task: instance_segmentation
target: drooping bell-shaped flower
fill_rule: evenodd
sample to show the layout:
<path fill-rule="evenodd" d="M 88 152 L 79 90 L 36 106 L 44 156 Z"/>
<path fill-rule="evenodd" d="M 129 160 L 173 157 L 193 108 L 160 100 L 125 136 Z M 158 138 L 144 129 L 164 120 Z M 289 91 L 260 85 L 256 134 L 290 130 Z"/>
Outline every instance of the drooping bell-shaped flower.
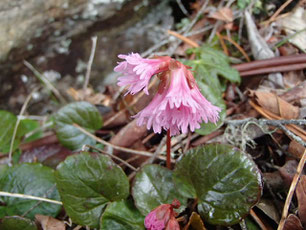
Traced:
<path fill-rule="evenodd" d="M 155 133 L 161 133 L 162 129 L 166 130 L 170 130 L 170 135 L 175 135 L 181 133 L 187 133 L 188 130 L 193 131 L 199 128 L 202 122 L 208 122 L 217 123 L 219 116 L 220 108 L 211 104 L 201 93 L 189 68 L 180 62 L 168 57 L 159 57 L 151 59 L 144 59 L 138 54 L 133 53 L 129 55 L 119 55 L 119 57 L 126 60 L 119 63 L 115 70 L 125 75 L 119 78 L 118 86 L 129 86 L 128 93 L 134 94 L 142 90 L 148 94 L 148 85 L 152 76 L 156 74 L 160 79 L 159 89 L 149 104 L 144 109 L 134 116 L 137 120 L 138 125 L 146 125 L 148 129 L 153 128 Z"/>
<path fill-rule="evenodd" d="M 134 94 L 139 93 L 142 89 L 148 95 L 148 85 L 150 80 L 152 76 L 161 72 L 167 69 L 168 63 L 171 58 L 169 57 L 158 57 L 151 59 L 147 59 L 143 58 L 137 53 L 132 53 L 128 55 L 119 55 L 118 57 L 126 60 L 119 63 L 114 69 L 114 71 L 118 72 L 123 74 L 123 76 L 118 78 L 118 86 L 128 86 L 129 88 L 127 93 Z"/>
<path fill-rule="evenodd" d="M 158 90 L 150 104 L 133 117 L 138 118 L 137 124 L 140 125 L 146 124 L 148 129 L 153 128 L 154 132 L 161 133 L 162 129 L 170 130 L 170 135 L 175 135 L 180 132 L 185 133 L 200 128 L 200 124 L 204 121 L 205 123 L 210 122 L 216 123 L 219 117 L 220 108 L 213 105 L 201 94 L 193 76 L 186 66 L 179 62 L 172 59 L 169 65 L 169 70 L 161 74 L 161 83 Z"/>
<path fill-rule="evenodd" d="M 172 203 L 173 204 L 163 204 L 159 206 L 153 210 L 147 215 L 145 219 L 144 224 L 147 230 L 165 230 L 163 229 L 172 230 L 179 230 L 179 225 L 176 219 L 175 218 L 176 213 L 172 210 L 175 208 L 179 208 L 180 207 L 180 203 L 178 200 L 174 199 Z M 169 228 L 171 227 L 177 227 L 175 228 Z"/>

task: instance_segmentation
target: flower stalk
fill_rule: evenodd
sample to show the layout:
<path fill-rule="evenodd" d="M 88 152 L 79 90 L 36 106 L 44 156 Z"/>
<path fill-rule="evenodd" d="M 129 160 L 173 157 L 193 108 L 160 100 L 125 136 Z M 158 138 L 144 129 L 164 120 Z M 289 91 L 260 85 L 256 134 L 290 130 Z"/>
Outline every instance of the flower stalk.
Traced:
<path fill-rule="evenodd" d="M 171 170 L 171 141 L 170 130 L 171 129 L 167 130 L 167 151 L 166 160 L 166 164 L 167 168 Z"/>

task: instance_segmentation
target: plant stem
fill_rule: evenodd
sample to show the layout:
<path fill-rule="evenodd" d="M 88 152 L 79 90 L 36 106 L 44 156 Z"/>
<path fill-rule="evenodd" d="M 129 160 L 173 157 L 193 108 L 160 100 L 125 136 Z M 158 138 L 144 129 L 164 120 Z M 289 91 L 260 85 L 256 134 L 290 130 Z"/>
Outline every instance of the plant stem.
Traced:
<path fill-rule="evenodd" d="M 55 204 L 62 205 L 62 202 L 61 201 L 53 200 L 47 198 L 34 196 L 30 195 L 16 193 L 12 193 L 1 191 L 0 192 L 0 196 L 12 197 L 19 198 L 35 200 L 42 201 Z"/>
<path fill-rule="evenodd" d="M 167 157 L 166 155 L 167 159 L 166 162 L 167 168 L 171 170 L 171 140 L 170 133 L 170 129 L 168 129 L 167 132 Z"/>

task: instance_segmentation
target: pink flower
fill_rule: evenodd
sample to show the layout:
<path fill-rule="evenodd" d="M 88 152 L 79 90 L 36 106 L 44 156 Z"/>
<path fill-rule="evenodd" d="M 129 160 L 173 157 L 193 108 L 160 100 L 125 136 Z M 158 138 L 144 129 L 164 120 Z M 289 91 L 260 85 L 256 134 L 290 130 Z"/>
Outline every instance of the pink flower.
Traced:
<path fill-rule="evenodd" d="M 164 230 L 162 229 L 174 230 L 178 229 L 179 230 L 179 225 L 176 219 L 175 218 L 176 213 L 173 210 L 173 208 L 178 208 L 180 207 L 180 203 L 178 200 L 174 199 L 172 203 L 173 204 L 163 204 L 159 206 L 153 210 L 147 215 L 145 219 L 144 224 L 147 230 Z M 178 226 L 178 228 L 169 228 L 169 223 L 171 227 L 172 226 Z"/>
<path fill-rule="evenodd" d="M 135 94 L 142 90 L 147 94 L 149 94 L 148 89 L 148 85 L 150 80 L 152 76 L 166 70 L 168 65 L 168 63 L 171 58 L 169 57 L 159 57 L 152 59 L 147 59 L 143 58 L 137 53 L 132 53 L 128 55 L 119 55 L 118 57 L 126 60 L 119 63 L 114 69 L 114 71 L 118 72 L 124 75 L 118 79 L 118 86 L 130 86 L 127 93 Z"/>
<path fill-rule="evenodd" d="M 180 227 L 178 222 L 175 217 L 172 216 L 168 222 L 168 223 L 165 230 L 180 230 Z"/>
<path fill-rule="evenodd" d="M 218 121 L 219 117 L 220 108 L 213 105 L 201 94 L 193 76 L 186 66 L 179 62 L 171 59 L 168 71 L 164 71 L 160 76 L 161 81 L 158 92 L 148 106 L 133 117 L 138 118 L 137 124 L 140 125 L 146 124 L 149 130 L 152 126 L 155 133 L 161 133 L 162 129 L 170 130 L 170 135 L 177 135 L 180 131 L 183 133 L 187 133 L 189 128 L 191 132 L 200 127 L 200 124 L 204 121 L 205 123 L 210 122 L 216 123 Z"/>

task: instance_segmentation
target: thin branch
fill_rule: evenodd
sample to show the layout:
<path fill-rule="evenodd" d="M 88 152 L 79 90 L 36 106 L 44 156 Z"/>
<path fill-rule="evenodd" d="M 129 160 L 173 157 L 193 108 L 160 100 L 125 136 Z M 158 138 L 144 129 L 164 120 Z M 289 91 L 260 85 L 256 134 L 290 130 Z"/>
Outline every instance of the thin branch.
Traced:
<path fill-rule="evenodd" d="M 225 120 L 225 123 L 233 125 L 241 125 L 250 121 L 254 121 L 260 123 L 258 124 L 262 124 L 276 126 L 280 124 L 285 125 L 289 124 L 302 125 L 306 125 L 306 120 L 304 119 L 300 119 L 282 120 L 276 120 L 258 119 L 258 120 L 254 118 L 245 118 L 247 119 L 237 120 Z"/>
<path fill-rule="evenodd" d="M 258 120 L 254 118 L 246 118 L 248 119 L 236 120 L 225 120 L 226 125 L 227 124 L 236 125 L 242 125 L 246 123 L 251 122 L 258 124 L 259 126 L 268 125 L 278 127 L 278 128 L 283 130 L 288 136 L 296 141 L 305 147 L 306 147 L 306 143 L 300 137 L 296 135 L 284 126 L 285 125 L 293 124 L 303 126 L 301 125 L 306 125 L 306 121 L 305 119 L 301 119 L 293 120 L 295 119 L 289 120 L 272 120 L 260 119 Z"/>
<path fill-rule="evenodd" d="M 97 40 L 97 36 L 91 38 L 92 40 L 92 47 L 89 60 L 88 62 L 87 69 L 86 73 L 85 80 L 83 87 L 83 91 L 85 92 L 85 91 L 88 86 L 91 70 L 92 65 L 94 58 L 96 48 Z"/>
<path fill-rule="evenodd" d="M 8 157 L 8 163 L 10 167 L 12 164 L 12 158 L 13 148 L 15 140 L 15 139 L 20 122 L 21 121 L 20 116 L 22 116 L 24 113 L 27 107 L 27 106 L 31 99 L 33 94 L 37 91 L 37 88 L 35 88 L 27 97 L 21 109 L 19 116 L 18 115 L 17 120 L 14 128 L 13 135 L 11 140 L 9 152 Z"/>
<path fill-rule="evenodd" d="M 24 61 L 24 65 L 29 68 L 40 81 L 45 84 L 45 85 L 61 102 L 66 102 L 66 101 L 62 95 L 60 93 L 47 78 L 33 67 L 30 63 L 25 60 Z"/>
<path fill-rule="evenodd" d="M 170 30 L 168 30 L 168 34 L 172 35 L 178 38 L 188 44 L 192 46 L 193 47 L 199 47 L 199 45 L 195 42 L 188 38 L 174 31 Z"/>
<path fill-rule="evenodd" d="M 278 57 L 267 59 L 262 60 L 258 60 L 247 63 L 238 64 L 231 66 L 240 72 L 250 71 L 251 70 L 260 69 L 266 67 L 278 66 L 282 66 L 291 64 L 304 63 L 306 62 L 306 54 L 299 54 L 295 55 L 291 55 Z"/>
<path fill-rule="evenodd" d="M 85 147 L 94 149 L 95 150 L 99 152 L 107 155 L 119 161 L 134 171 L 137 171 L 137 169 L 133 166 L 128 163 L 122 159 L 118 157 L 103 150 L 90 145 L 84 145 Z"/>
<path fill-rule="evenodd" d="M 240 76 L 244 77 L 249 76 L 259 75 L 264 74 L 282 72 L 286 72 L 298 70 L 306 69 L 306 63 L 300 63 L 296 64 L 280 66 L 275 66 L 263 68 L 251 70 L 249 71 L 240 72 Z"/>
<path fill-rule="evenodd" d="M 145 156 L 150 157 L 152 156 L 152 153 L 145 151 L 135 150 L 127 148 L 114 145 L 102 139 L 97 137 L 86 130 L 78 125 L 79 124 L 72 124 L 82 132 L 92 138 L 98 142 L 111 147 L 117 150 L 118 150 L 129 153 Z M 158 158 L 162 160 L 166 160 L 166 158 L 162 156 L 158 156 Z"/>
<path fill-rule="evenodd" d="M 162 149 L 166 142 L 167 137 L 165 136 L 164 136 L 159 145 L 155 151 L 152 155 L 152 157 L 146 162 L 144 163 L 152 164 L 156 158 L 159 153 Z"/>
<path fill-rule="evenodd" d="M 0 192 L 0 196 L 11 197 L 26 199 L 28 199 L 40 201 L 51 203 L 55 204 L 62 205 L 63 203 L 59 201 L 46 198 L 33 196 L 31 195 L 22 194 L 16 193 L 12 193 L 1 191 Z"/>
<path fill-rule="evenodd" d="M 287 218 L 289 207 L 294 193 L 295 189 L 303 171 L 306 159 L 306 150 L 305 150 L 301 159 L 300 160 L 299 165 L 298 163 L 296 174 L 295 174 L 290 187 L 289 190 L 285 203 L 283 210 L 282 217 L 281 219 L 277 230 L 283 230 L 286 218 Z"/>
<path fill-rule="evenodd" d="M 266 25 L 274 21 L 279 14 L 294 0 L 287 0 L 284 4 L 283 3 L 279 9 L 278 7 L 278 10 L 273 14 L 269 20 L 262 24 L 266 24 Z"/>
<path fill-rule="evenodd" d="M 184 5 L 183 5 L 181 0 L 176 0 L 177 3 L 179 7 L 184 14 L 185 16 L 189 17 L 190 16 Z"/>
<path fill-rule="evenodd" d="M 285 127 L 284 125 L 280 124 L 275 127 L 278 127 L 284 131 L 288 136 L 303 146 L 306 147 L 306 142 L 303 141 L 301 137 L 300 139 L 300 137 L 296 135 Z"/>

